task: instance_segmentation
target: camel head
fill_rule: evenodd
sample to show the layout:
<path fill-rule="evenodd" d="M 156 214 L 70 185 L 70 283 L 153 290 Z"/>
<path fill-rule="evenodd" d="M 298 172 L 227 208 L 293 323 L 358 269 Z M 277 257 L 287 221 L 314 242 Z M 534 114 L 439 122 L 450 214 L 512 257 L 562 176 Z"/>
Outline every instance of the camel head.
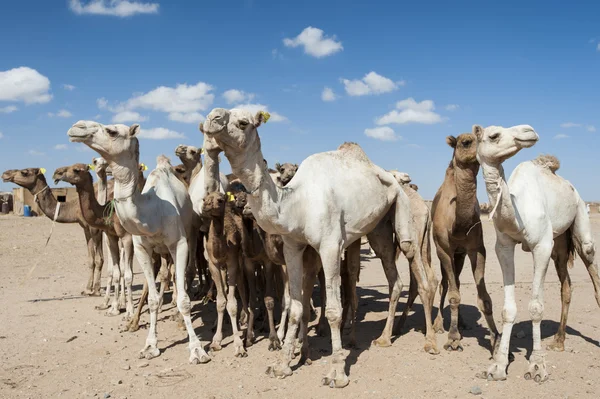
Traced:
<path fill-rule="evenodd" d="M 194 146 L 178 145 L 175 150 L 175 153 L 180 159 L 183 158 L 189 161 L 198 163 L 201 162 L 201 157 L 202 149 Z"/>
<path fill-rule="evenodd" d="M 275 168 L 279 174 L 278 178 L 282 185 L 282 186 L 286 186 L 292 179 L 295 175 L 298 169 L 298 165 L 296 164 L 286 163 L 282 164 L 276 163 Z"/>
<path fill-rule="evenodd" d="M 81 142 L 96 151 L 109 162 L 118 160 L 122 158 L 136 158 L 136 163 L 139 158 L 139 143 L 136 137 L 140 130 L 140 126 L 137 123 L 129 127 L 123 124 L 105 125 L 92 121 L 79 121 L 71 127 L 67 133 L 71 142 Z"/>
<path fill-rule="evenodd" d="M 453 157 L 453 161 L 462 166 L 468 166 L 474 164 L 478 164 L 477 159 L 477 140 L 474 134 L 470 133 L 462 133 L 458 137 L 448 136 L 446 139 L 447 144 L 454 149 Z"/>
<path fill-rule="evenodd" d="M 391 173 L 399 184 L 403 185 L 407 184 L 411 182 L 411 180 L 410 176 L 406 173 L 397 171 L 398 170 L 390 170 L 389 172 Z"/>
<path fill-rule="evenodd" d="M 233 193 L 234 197 L 233 205 L 236 211 L 236 212 L 240 213 L 244 216 L 244 211 L 247 204 L 247 194 L 244 190 L 239 192 L 234 194 Z"/>
<path fill-rule="evenodd" d="M 16 184 L 24 188 L 29 189 L 33 189 L 38 179 L 43 178 L 43 174 L 45 170 L 42 168 L 25 168 L 27 169 L 16 170 L 18 169 L 5 171 L 2 175 L 2 179 L 4 182 L 8 182 Z"/>
<path fill-rule="evenodd" d="M 209 215 L 211 217 L 218 218 L 222 218 L 224 214 L 227 200 L 226 195 L 222 193 L 217 191 L 218 192 L 213 192 L 206 195 L 203 201 L 203 205 L 202 210 L 203 214 Z"/>
<path fill-rule="evenodd" d="M 173 169 L 176 174 L 182 178 L 184 177 L 187 170 L 184 164 L 178 164 L 180 165 L 173 166 Z"/>
<path fill-rule="evenodd" d="M 416 192 L 418 192 L 418 186 L 415 184 L 411 184 L 413 183 L 409 184 L 409 187 L 415 191 Z"/>
<path fill-rule="evenodd" d="M 61 181 L 69 183 L 75 186 L 80 186 L 86 183 L 92 182 L 92 177 L 89 171 L 89 165 L 81 163 L 78 163 L 71 166 L 61 167 L 56 169 L 53 175 L 53 179 L 55 184 Z"/>
<path fill-rule="evenodd" d="M 478 125 L 473 125 L 473 133 L 477 140 L 477 159 L 480 163 L 483 162 L 490 164 L 500 164 L 517 153 L 524 148 L 529 148 L 536 144 L 539 139 L 538 135 L 532 127 L 528 125 L 519 125 L 507 128 L 496 126 L 491 126 L 484 128 Z"/>
<path fill-rule="evenodd" d="M 260 144 L 257 128 L 268 120 L 270 114 L 260 111 L 255 114 L 243 109 L 235 109 L 228 110 L 221 108 L 215 108 L 207 115 L 206 119 L 199 127 L 201 132 L 209 137 L 214 138 L 221 148 L 226 149 L 230 149 L 237 152 L 252 148 L 252 144 Z"/>
<path fill-rule="evenodd" d="M 106 177 L 107 176 L 111 175 L 111 172 L 107 162 L 104 158 L 100 157 L 96 157 L 92 159 L 93 170 L 96 172 L 97 176 L 101 179 Z"/>

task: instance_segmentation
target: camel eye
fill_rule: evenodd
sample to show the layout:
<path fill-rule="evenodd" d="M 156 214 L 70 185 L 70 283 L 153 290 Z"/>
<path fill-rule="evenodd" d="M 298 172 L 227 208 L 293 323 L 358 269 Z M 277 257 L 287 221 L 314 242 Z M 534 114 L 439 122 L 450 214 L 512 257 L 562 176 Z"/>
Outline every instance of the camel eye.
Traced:
<path fill-rule="evenodd" d="M 500 136 L 500 132 L 495 132 L 497 133 L 494 133 L 489 136 L 490 140 L 494 140 L 494 141 L 498 139 Z"/>
<path fill-rule="evenodd" d="M 28 176 L 29 174 L 29 172 L 27 171 L 21 171 L 20 173 L 24 176 Z"/>
<path fill-rule="evenodd" d="M 466 141 L 462 141 L 464 142 L 462 143 L 465 148 L 471 147 L 470 146 L 472 142 L 471 140 L 464 140 Z"/>
<path fill-rule="evenodd" d="M 118 135 L 118 132 L 114 130 L 110 129 L 106 129 L 106 132 L 110 135 L 108 136 L 115 137 Z"/>
<path fill-rule="evenodd" d="M 247 125 L 248 127 L 248 121 L 242 120 L 239 123 L 240 127 L 245 128 Z"/>

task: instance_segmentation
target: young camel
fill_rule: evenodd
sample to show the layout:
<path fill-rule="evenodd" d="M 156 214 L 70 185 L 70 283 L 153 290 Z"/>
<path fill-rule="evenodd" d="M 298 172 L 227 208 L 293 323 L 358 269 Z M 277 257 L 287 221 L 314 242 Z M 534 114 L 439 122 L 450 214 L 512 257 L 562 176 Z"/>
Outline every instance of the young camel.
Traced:
<path fill-rule="evenodd" d="M 202 162 L 201 158 L 202 150 L 203 149 L 192 146 L 180 145 L 175 149 L 175 154 L 179 157 L 185 169 L 182 175 L 188 186 L 193 178 L 202 170 Z"/>
<path fill-rule="evenodd" d="M 448 292 L 451 314 L 450 326 L 447 343 L 443 345 L 447 351 L 463 350 L 459 325 L 464 325 L 459 314 L 460 296 L 460 277 L 466 256 L 469 257 L 478 295 L 478 304 L 490 330 L 492 353 L 499 335 L 493 318 L 491 297 L 487 291 L 484 278 L 486 253 L 484 244 L 479 205 L 477 197 L 477 176 L 479 169 L 476 154 L 476 137 L 468 132 L 457 137 L 448 136 L 445 141 L 454 150 L 452 159 L 446 171 L 444 182 L 436 194 L 432 203 L 433 237 L 442 272 L 440 307 L 433 327 L 440 333 L 444 332 L 442 312 L 445 298 Z"/>
<path fill-rule="evenodd" d="M 56 213 L 58 202 L 48 185 L 44 176 L 45 169 L 40 168 L 28 168 L 19 170 L 7 170 L 2 175 L 3 182 L 10 182 L 18 185 L 28 190 L 34 197 L 34 199 L 42 211 L 49 219 L 54 220 L 58 223 L 78 223 L 82 228 L 87 242 L 89 275 L 85 290 L 80 294 L 92 296 L 100 296 L 100 282 L 103 264 L 102 232 L 95 228 L 90 227 L 82 216 L 78 201 L 72 201 L 61 203 L 57 215 Z"/>
<path fill-rule="evenodd" d="M 149 176 L 141 193 L 136 188 L 138 180 L 139 144 L 137 137 L 141 127 L 135 124 L 130 127 L 123 125 L 104 125 L 91 121 L 79 121 L 68 130 L 70 141 L 83 143 L 96 151 L 109 162 L 115 182 L 114 191 L 114 204 L 117 215 L 125 230 L 132 234 L 136 257 L 144 273 L 149 289 L 150 326 L 145 346 L 140 352 L 140 356 L 149 359 L 159 356 L 160 352 L 157 345 L 156 323 L 160 298 L 155 285 L 155 276 L 152 260 L 153 253 L 170 254 L 176 266 L 176 283 L 178 287 L 177 308 L 182 315 L 189 337 L 190 363 L 205 363 L 211 360 L 195 333 L 190 316 L 191 304 L 185 288 L 185 272 L 192 257 L 188 256 L 189 248 L 193 247 L 195 236 L 192 229 L 193 208 L 185 186 L 173 173 L 168 158 L 160 155 L 157 160 L 157 167 Z"/>
<path fill-rule="evenodd" d="M 93 227 L 101 230 L 106 234 L 112 262 L 114 289 L 115 293 L 110 308 L 106 315 L 115 316 L 120 314 L 119 297 L 121 279 L 123 274 L 126 293 L 126 319 L 133 317 L 132 283 L 133 275 L 133 243 L 131 234 L 125 231 L 118 217 L 114 212 L 113 203 L 109 202 L 103 206 L 99 204 L 94 194 L 92 177 L 87 164 L 75 164 L 69 167 L 62 167 L 55 170 L 53 177 L 55 184 L 62 180 L 75 186 L 78 194 L 82 214 L 88 224 Z M 107 302 L 99 310 L 108 308 Z M 110 284 L 106 291 L 110 293 Z M 119 243 L 123 249 L 121 253 Z"/>
<path fill-rule="evenodd" d="M 570 301 L 570 283 L 565 262 L 569 257 L 569 246 L 573 244 L 585 264 L 594 286 L 596 299 L 600 307 L 600 284 L 595 256 L 596 250 L 586 206 L 575 188 L 566 180 L 555 174 L 559 166 L 558 160 L 551 156 L 541 156 L 534 160 L 521 163 L 515 169 L 507 184 L 502 163 L 523 149 L 532 147 L 540 138 L 531 126 L 523 125 L 506 128 L 495 126 L 485 128 L 475 125 L 472 130 L 477 140 L 477 159 L 481 165 L 489 201 L 493 206 L 490 216 L 493 220 L 497 235 L 496 252 L 503 273 L 505 297 L 503 313 L 503 328 L 500 344 L 489 369 L 480 375 L 486 379 L 506 380 L 510 339 L 517 312 L 514 292 L 515 276 L 514 251 L 516 244 L 521 243 L 524 250 L 532 252 L 534 264 L 532 290 L 532 297 L 529 303 L 529 311 L 533 326 L 533 348 L 525 378 L 541 382 L 547 379 L 545 352 L 541 344 L 540 326 L 544 311 L 543 286 L 550 259 L 554 251 L 562 253 L 554 260 L 562 286 L 563 311 L 559 331 L 554 340 L 558 347 L 563 347 L 566 310 Z"/>
<path fill-rule="evenodd" d="M 345 369 L 345 354 L 341 347 L 340 325 L 342 310 L 340 294 L 340 260 L 342 251 L 374 229 L 392 208 L 394 229 L 400 246 L 409 259 L 413 259 L 416 253 L 412 233 L 408 198 L 392 175 L 372 163 L 358 145 L 350 143 L 343 144 L 338 150 L 314 155 L 305 160 L 291 183 L 280 189 L 267 174 L 257 129 L 269 116 L 262 111 L 254 115 L 245 110 L 237 109 L 227 110 L 219 108 L 212 110 L 201 127 L 202 132 L 216 141 L 227 157 L 234 173 L 249 191 L 248 202 L 259 225 L 267 232 L 282 235 L 284 243 L 284 253 L 289 276 L 291 300 L 289 325 L 280 360 L 267 371 L 274 376 L 283 377 L 293 374 L 290 366 L 299 322 L 302 318 L 303 255 L 306 247 L 311 246 L 319 252 L 325 273 L 327 297 L 326 315 L 330 324 L 334 357 L 331 370 L 321 382 L 332 387 L 345 387 L 349 382 Z M 304 201 L 310 197 L 311 202 Z"/>

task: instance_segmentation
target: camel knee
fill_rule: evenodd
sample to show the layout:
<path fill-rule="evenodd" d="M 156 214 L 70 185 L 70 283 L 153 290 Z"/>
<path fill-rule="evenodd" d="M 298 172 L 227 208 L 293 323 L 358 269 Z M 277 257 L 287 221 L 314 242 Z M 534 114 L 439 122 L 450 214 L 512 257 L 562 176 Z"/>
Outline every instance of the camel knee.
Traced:
<path fill-rule="evenodd" d="M 493 311 L 492 310 L 492 303 L 490 298 L 483 298 L 485 299 L 480 298 L 478 302 L 479 302 L 479 307 L 481 312 L 486 315 L 491 315 Z"/>
<path fill-rule="evenodd" d="M 402 252 L 403 252 L 407 259 L 413 259 L 416 253 L 415 246 L 414 242 L 411 240 L 405 240 L 400 243 L 400 248 Z"/>
<path fill-rule="evenodd" d="M 158 310 L 159 306 L 159 300 L 156 298 L 150 298 L 149 296 L 148 301 L 148 307 L 150 312 L 155 312 Z"/>
<path fill-rule="evenodd" d="M 334 326 L 338 326 L 340 323 L 342 319 L 342 313 L 341 309 L 337 306 L 327 306 L 326 308 L 325 315 L 330 325 Z"/>
<path fill-rule="evenodd" d="M 584 256 L 589 263 L 593 263 L 595 256 L 595 246 L 593 241 L 585 241 L 587 242 L 583 242 L 581 246 L 583 258 Z"/>
<path fill-rule="evenodd" d="M 301 302 L 297 300 L 291 300 L 290 303 L 291 301 L 289 308 L 289 323 L 293 325 L 298 324 L 302 318 L 303 314 L 303 306 Z"/>
<path fill-rule="evenodd" d="M 543 316 L 544 306 L 542 302 L 538 299 L 532 299 L 529 303 L 529 311 L 532 322 L 541 322 Z"/>
<path fill-rule="evenodd" d="M 458 307 L 460 304 L 461 300 L 460 293 L 457 291 L 450 291 L 448 294 L 448 300 L 451 307 Z"/>
<path fill-rule="evenodd" d="M 177 306 L 179 311 L 182 315 L 186 316 L 191 314 L 191 302 L 189 298 L 185 293 L 180 293 L 182 294 L 178 295 L 177 302 Z"/>
<path fill-rule="evenodd" d="M 228 312 L 231 317 L 237 317 L 237 304 L 235 300 L 230 300 L 232 301 L 227 301 L 226 307 Z"/>
<path fill-rule="evenodd" d="M 266 308 L 268 311 L 272 311 L 274 309 L 275 305 L 274 299 L 271 297 L 265 297 L 264 299 L 264 303 Z"/>
<path fill-rule="evenodd" d="M 514 323 L 516 319 L 517 312 L 517 308 L 515 303 L 510 303 L 512 304 L 505 304 L 502 314 L 503 323 L 514 324 Z"/>

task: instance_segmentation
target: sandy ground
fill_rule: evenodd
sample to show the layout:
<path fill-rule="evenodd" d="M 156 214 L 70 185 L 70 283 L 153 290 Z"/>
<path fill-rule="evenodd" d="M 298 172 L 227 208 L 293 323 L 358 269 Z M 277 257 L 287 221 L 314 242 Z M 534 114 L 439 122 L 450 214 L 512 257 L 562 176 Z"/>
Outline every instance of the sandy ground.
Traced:
<path fill-rule="evenodd" d="M 52 223 L 46 218 L 24 218 L 1 216 L 0 224 L 0 398 L 107 398 L 140 398 L 149 396 L 163 398 L 316 397 L 349 398 L 370 396 L 386 398 L 459 398 L 473 396 L 469 391 L 477 385 L 485 398 L 528 397 L 596 397 L 600 384 L 600 315 L 588 275 L 580 259 L 571 272 L 574 288 L 565 353 L 550 352 L 546 355 L 551 378 L 544 384 L 523 380 L 527 365 L 526 357 L 532 346 L 531 326 L 527 309 L 531 289 L 532 255 L 517 250 L 517 281 L 518 317 L 510 347 L 516 358 L 509 368 L 509 379 L 503 382 L 489 382 L 475 378 L 476 373 L 487 368 L 489 361 L 487 328 L 476 306 L 476 293 L 468 267 L 462 274 L 462 314 L 472 329 L 464 331 L 465 352 L 428 355 L 422 349 L 424 340 L 419 328 L 424 324 L 422 306 L 417 303 L 405 329 L 390 348 L 373 348 L 369 343 L 381 333 L 387 306 L 387 285 L 378 259 L 365 258 L 359 286 L 358 348 L 350 352 L 348 359 L 351 384 L 341 391 L 318 385 L 329 367 L 331 350 L 328 337 L 317 337 L 311 330 L 312 365 L 295 368 L 293 377 L 280 380 L 267 377 L 264 370 L 278 355 L 268 351 L 264 334 L 258 333 L 258 343 L 249 349 L 248 358 L 238 359 L 233 356 L 230 326 L 226 325 L 225 348 L 207 365 L 188 365 L 187 335 L 168 318 L 175 310 L 167 305 L 159 316 L 159 357 L 150 361 L 138 360 L 137 355 L 144 343 L 147 331 L 144 327 L 135 333 L 122 333 L 123 317 L 108 317 L 93 308 L 102 300 L 80 296 L 86 280 L 86 252 L 82 231 L 77 225 L 57 225 L 47 249 L 43 247 Z M 492 223 L 483 221 L 489 258 L 486 277 L 494 305 L 495 319 L 500 327 L 503 295 L 500 270 L 493 248 L 495 238 Z M 560 313 L 559 286 L 554 269 L 551 265 L 545 287 L 546 299 L 542 336 L 547 339 L 555 333 Z M 205 306 L 194 304 L 194 326 L 204 343 L 212 339 L 211 326 L 216 314 L 213 303 Z M 137 297 L 140 292 L 143 277 L 136 263 L 134 281 Z M 600 216 L 594 215 L 593 220 L 596 241 L 600 243 Z M 402 260 L 399 266 L 406 285 L 408 279 L 406 263 Z M 28 280 L 23 279 L 34 264 L 36 269 Z M 438 336 L 438 344 L 441 349 L 446 336 Z M 399 312 L 406 299 L 402 297 Z M 439 262 L 434 258 L 439 275 Z"/>

